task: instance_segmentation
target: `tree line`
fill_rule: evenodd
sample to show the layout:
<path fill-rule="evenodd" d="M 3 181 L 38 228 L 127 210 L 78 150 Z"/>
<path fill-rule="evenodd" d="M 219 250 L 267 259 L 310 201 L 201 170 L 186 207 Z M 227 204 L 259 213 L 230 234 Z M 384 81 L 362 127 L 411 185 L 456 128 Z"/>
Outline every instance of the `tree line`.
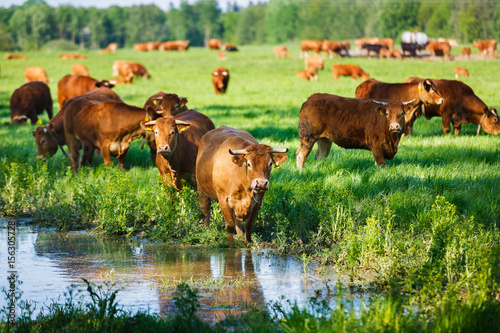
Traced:
<path fill-rule="evenodd" d="M 42 0 L 28 0 L 23 5 L 0 9 L 0 51 L 23 50 L 37 50 L 49 41 L 66 40 L 87 49 L 99 49 L 114 41 L 122 47 L 130 47 L 135 43 L 150 41 L 189 40 L 192 46 L 205 46 L 209 38 L 218 38 L 238 45 L 255 44 L 275 44 L 308 39 L 350 40 L 360 37 L 389 37 L 399 40 L 402 32 L 406 30 L 416 30 L 424 32 L 431 38 L 454 38 L 462 42 L 470 42 L 475 39 L 500 38 L 500 2 L 496 0 L 294 0 L 274 0 L 252 3 L 243 8 L 228 0 L 226 10 L 222 10 L 217 0 L 196 0 L 191 4 L 183 0 L 177 8 L 172 5 L 165 11 L 154 5 L 143 5 L 128 7 L 111 6 L 104 9 L 76 7 L 69 5 L 51 7 Z"/>

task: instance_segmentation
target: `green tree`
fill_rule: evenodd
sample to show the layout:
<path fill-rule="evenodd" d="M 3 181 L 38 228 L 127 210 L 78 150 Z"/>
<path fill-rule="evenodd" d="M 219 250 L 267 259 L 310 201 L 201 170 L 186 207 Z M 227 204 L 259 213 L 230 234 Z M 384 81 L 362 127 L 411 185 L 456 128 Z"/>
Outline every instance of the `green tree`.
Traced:
<path fill-rule="evenodd" d="M 291 40 L 294 40 L 296 36 L 296 25 L 299 8 L 297 1 L 289 0 L 270 0 L 269 4 L 266 7 L 266 14 L 265 18 L 266 24 L 266 41 L 272 44 L 280 43 Z"/>
<path fill-rule="evenodd" d="M 266 30 L 265 13 L 266 4 L 259 4 L 254 6 L 250 5 L 241 12 L 236 31 L 237 43 L 242 45 L 247 44 L 261 44 L 265 43 Z"/>
<path fill-rule="evenodd" d="M 127 33 L 127 37 L 132 43 L 152 41 L 160 40 L 165 34 L 165 14 L 161 9 L 154 5 L 141 5 L 139 6 L 134 6 L 129 9 L 129 19 L 128 24 L 126 27 Z"/>
<path fill-rule="evenodd" d="M 471 6 L 466 9 L 466 10 L 459 13 L 458 16 L 459 29 L 467 41 L 471 41 L 479 37 L 480 35 L 481 26 L 478 21 L 474 14 L 474 8 Z"/>
<path fill-rule="evenodd" d="M 10 34 L 8 26 L 4 23 L 0 21 L 0 51 L 11 51 L 15 49 L 15 44 L 12 35 Z"/>
<path fill-rule="evenodd" d="M 417 22 L 418 13 L 420 5 L 418 1 L 412 0 L 406 0 L 399 2 L 388 2 L 384 5 L 380 16 L 381 22 L 381 32 L 383 37 L 397 38 L 403 31 L 408 30 L 409 27 L 416 27 L 418 23 Z"/>
<path fill-rule="evenodd" d="M 219 19 L 221 11 L 218 5 L 216 0 L 198 0 L 194 5 L 194 10 L 198 13 L 199 21 L 199 25 L 203 30 L 203 45 L 208 46 L 208 41 L 212 36 L 214 30 L 218 30 L 219 26 L 220 26 Z"/>
<path fill-rule="evenodd" d="M 237 37 L 236 32 L 240 15 L 241 14 L 237 11 L 230 11 L 223 14 L 223 32 L 222 36 L 225 41 L 232 43 L 236 43 L 237 41 Z"/>

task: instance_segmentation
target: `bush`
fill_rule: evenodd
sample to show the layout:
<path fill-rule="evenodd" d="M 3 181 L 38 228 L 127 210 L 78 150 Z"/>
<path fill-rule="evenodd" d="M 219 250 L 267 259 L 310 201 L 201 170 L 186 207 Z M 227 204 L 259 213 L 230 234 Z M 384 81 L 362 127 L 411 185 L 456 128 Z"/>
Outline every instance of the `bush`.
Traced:
<path fill-rule="evenodd" d="M 70 41 L 63 39 L 56 39 L 58 40 L 53 40 L 48 42 L 41 47 L 41 50 L 48 52 L 67 51 L 74 51 L 78 49 L 78 46 Z"/>

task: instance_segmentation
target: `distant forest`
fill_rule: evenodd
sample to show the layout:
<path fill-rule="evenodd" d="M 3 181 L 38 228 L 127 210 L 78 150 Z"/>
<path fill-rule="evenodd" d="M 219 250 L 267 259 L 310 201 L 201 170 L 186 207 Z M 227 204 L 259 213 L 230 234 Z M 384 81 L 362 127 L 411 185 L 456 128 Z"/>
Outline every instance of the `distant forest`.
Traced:
<path fill-rule="evenodd" d="M 218 38 L 237 45 L 256 44 L 275 44 L 310 39 L 349 40 L 360 37 L 391 37 L 399 41 L 402 32 L 406 30 L 418 30 L 424 32 L 431 38 L 454 38 L 461 42 L 470 42 L 475 39 L 500 39 L 500 1 L 496 0 L 273 0 L 263 3 L 256 2 L 244 8 L 229 0 L 223 12 L 217 0 L 200 0 L 190 3 L 183 1 L 178 8 L 171 6 L 166 12 L 153 4 L 128 7 L 111 6 L 105 9 L 75 7 L 70 4 L 52 8 L 42 0 L 28 0 L 24 5 L 0 9 L 0 51 L 23 50 L 38 50 L 51 41 L 67 41 L 84 49 L 100 49 L 115 41 L 122 47 L 130 47 L 135 43 L 150 41 L 189 40 L 192 46 L 205 46 L 209 38 Z"/>

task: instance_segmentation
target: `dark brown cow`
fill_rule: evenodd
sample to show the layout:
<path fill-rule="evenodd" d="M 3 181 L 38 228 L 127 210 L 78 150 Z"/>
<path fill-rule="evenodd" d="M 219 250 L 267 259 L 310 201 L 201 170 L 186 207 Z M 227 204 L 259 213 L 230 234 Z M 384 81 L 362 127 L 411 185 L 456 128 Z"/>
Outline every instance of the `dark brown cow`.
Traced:
<path fill-rule="evenodd" d="M 146 110 L 147 114 L 148 120 L 155 120 L 160 117 L 171 117 L 175 116 L 180 113 L 188 110 L 186 105 L 188 101 L 186 97 L 180 97 L 175 94 L 168 94 L 160 91 L 156 94 L 152 96 L 148 99 L 144 105 L 144 109 Z"/>
<path fill-rule="evenodd" d="M 494 38 L 490 40 L 483 40 L 473 41 L 472 46 L 478 48 L 478 49 L 481 54 L 483 58 L 488 54 L 489 54 L 491 58 L 496 58 L 497 54 L 497 42 Z"/>
<path fill-rule="evenodd" d="M 48 85 L 49 81 L 49 80 L 45 71 L 42 67 L 38 67 L 34 66 L 36 67 L 27 67 L 24 72 L 25 81 L 26 83 L 36 81 L 40 81 Z"/>
<path fill-rule="evenodd" d="M 29 118 L 32 125 L 36 124 L 39 114 L 42 114 L 45 109 L 47 111 L 49 119 L 51 119 L 53 115 L 53 105 L 49 87 L 45 83 L 38 81 L 34 81 L 25 84 L 15 90 L 10 99 L 11 119 L 12 123 L 25 124 Z"/>
<path fill-rule="evenodd" d="M 307 52 L 309 51 L 313 51 L 318 55 L 321 50 L 323 45 L 323 41 L 321 40 L 303 40 L 302 42 L 301 40 L 301 45 L 300 49 L 301 49 L 300 57 L 301 59 L 307 56 Z"/>
<path fill-rule="evenodd" d="M 239 236 L 243 233 L 240 221 L 244 221 L 245 235 L 245 242 L 251 242 L 251 233 L 254 220 L 261 206 L 264 195 L 268 189 L 271 171 L 273 164 L 277 167 L 288 159 L 287 155 L 273 153 L 286 153 L 288 148 L 274 148 L 263 144 L 259 144 L 251 134 L 245 131 L 223 126 L 206 133 L 200 141 L 197 159 L 196 174 L 201 208 L 204 215 L 204 225 L 209 226 L 211 201 L 218 201 L 225 223 L 229 244 L 233 245 L 233 235 L 236 227 Z"/>
<path fill-rule="evenodd" d="M 9 53 L 8 52 L 5 56 L 5 59 L 12 59 L 16 60 L 20 59 L 25 60 L 23 59 L 27 59 L 29 58 L 25 55 L 17 55 Z"/>
<path fill-rule="evenodd" d="M 337 81 L 339 76 L 351 76 L 353 80 L 360 78 L 362 78 L 366 80 L 369 79 L 369 74 L 368 74 L 361 69 L 358 65 L 348 64 L 334 64 L 332 67 L 332 74 L 333 80 Z"/>
<path fill-rule="evenodd" d="M 200 140 L 204 134 L 215 128 L 213 122 L 206 116 L 194 110 L 187 110 L 173 117 L 159 118 L 152 121 L 142 121 L 141 126 L 147 131 L 154 133 L 154 137 L 156 144 L 156 163 L 164 184 L 175 186 L 177 190 L 181 190 L 182 186 L 182 181 L 187 173 L 190 175 L 192 183 L 196 191 L 196 160 L 198 152 L 198 147 Z M 171 177 L 169 182 L 166 175 Z"/>
<path fill-rule="evenodd" d="M 71 165 L 76 173 L 82 164 L 78 162 L 79 156 L 78 141 L 82 142 L 83 148 L 82 161 L 86 161 L 95 148 L 101 150 L 103 161 L 107 167 L 111 164 L 111 156 L 117 157 L 119 163 L 119 167 L 124 168 L 125 160 L 131 142 L 145 135 L 144 130 L 139 123 L 145 119 L 146 113 L 144 109 L 129 105 L 122 102 L 114 101 L 99 102 L 95 101 L 73 101 L 70 106 L 65 110 L 64 117 L 64 127 L 65 135 L 70 155 Z"/>
<path fill-rule="evenodd" d="M 102 87 L 112 88 L 115 86 L 107 80 L 97 80 L 90 77 L 70 75 L 65 75 L 58 83 L 58 98 L 59 108 L 61 109 L 65 102 L 71 98 L 77 96 L 82 95 L 88 92 L 97 88 Z"/>
<path fill-rule="evenodd" d="M 220 49 L 222 45 L 222 41 L 219 39 L 210 39 L 208 43 L 208 48 L 214 50 L 218 50 Z"/>
<path fill-rule="evenodd" d="M 442 104 L 444 101 L 436 85 L 435 81 L 428 79 L 414 83 L 385 83 L 374 79 L 370 79 L 360 84 L 357 88 L 355 93 L 355 97 L 369 99 L 379 99 L 396 100 L 401 102 L 406 101 L 414 101 L 410 104 L 411 110 L 405 117 L 406 126 L 405 135 L 412 135 L 413 131 L 413 123 L 419 115 L 420 109 L 433 105 Z"/>
<path fill-rule="evenodd" d="M 60 111 L 49 121 L 47 125 L 37 127 L 32 133 L 35 139 L 37 147 L 37 158 L 45 159 L 47 156 L 52 157 L 57 151 L 59 146 L 62 152 L 66 155 L 62 147 L 67 144 L 64 131 L 64 114 L 65 110 L 71 103 L 74 100 L 109 101 L 114 100 L 123 102 L 119 95 L 118 95 L 112 90 L 106 87 L 102 87 L 93 90 L 88 93 L 70 99 Z"/>
<path fill-rule="evenodd" d="M 470 87 L 461 81 L 451 80 L 434 80 L 439 89 L 440 94 L 444 98 L 444 102 L 440 105 L 426 107 L 423 115 L 428 119 L 438 116 L 442 118 L 443 130 L 446 135 L 450 132 L 450 121 L 452 124 L 456 135 L 460 134 L 462 124 L 472 123 L 478 125 L 478 135 L 481 128 L 487 133 L 496 135 L 500 133 L 500 127 L 498 114 L 496 109 L 490 109 L 474 92 Z M 422 78 L 411 77 L 404 82 L 423 82 Z"/>
<path fill-rule="evenodd" d="M 223 67 L 219 67 L 219 68 L 214 69 L 212 73 L 212 81 L 215 93 L 219 95 L 226 93 L 227 90 L 230 77 L 229 71 L 228 69 Z"/>
<path fill-rule="evenodd" d="M 224 43 L 222 47 L 225 51 L 229 51 L 231 52 L 238 51 L 237 46 L 231 43 Z"/>
<path fill-rule="evenodd" d="M 89 77 L 90 75 L 90 74 L 86 66 L 82 64 L 78 63 L 74 63 L 76 64 L 73 64 L 72 69 L 71 68 L 72 75 L 86 76 Z"/>
<path fill-rule="evenodd" d="M 338 146 L 348 149 L 364 149 L 372 151 L 377 166 L 386 165 L 386 159 L 392 160 L 397 152 L 399 141 L 404 131 L 405 121 L 405 105 L 412 102 L 386 101 L 378 101 L 370 99 L 363 99 L 349 98 L 327 94 L 312 94 L 301 107 L 298 128 L 300 140 L 300 146 L 297 152 L 297 167 L 301 170 L 307 157 L 317 141 L 318 149 L 316 155 L 316 160 L 328 156 L 333 140 Z"/>

